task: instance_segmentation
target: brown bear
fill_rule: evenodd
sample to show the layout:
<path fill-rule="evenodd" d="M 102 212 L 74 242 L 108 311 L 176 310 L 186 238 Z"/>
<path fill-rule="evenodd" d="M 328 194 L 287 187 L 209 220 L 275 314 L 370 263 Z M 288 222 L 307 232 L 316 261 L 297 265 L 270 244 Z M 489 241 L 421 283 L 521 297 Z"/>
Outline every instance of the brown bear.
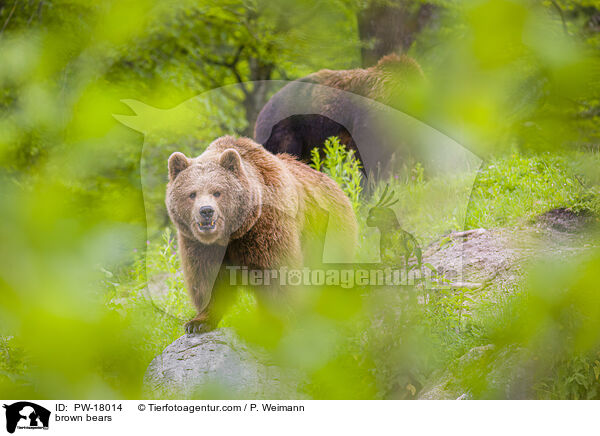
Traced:
<path fill-rule="evenodd" d="M 355 151 L 356 155 L 368 169 L 373 169 L 378 163 L 387 162 L 400 145 L 396 139 L 384 138 L 378 123 L 384 105 L 399 110 L 405 110 L 406 94 L 424 84 L 424 75 L 418 63 L 408 56 L 392 54 L 384 57 L 375 66 L 365 69 L 337 70 L 324 69 L 286 85 L 269 100 L 258 115 L 254 132 L 254 139 L 272 153 L 288 153 L 306 161 L 310 160 L 311 150 L 316 147 L 322 148 L 326 138 L 337 135 L 347 147 Z M 372 105 L 374 101 L 381 105 Z"/>
<path fill-rule="evenodd" d="M 223 267 L 235 266 L 261 270 L 271 270 L 283 267 L 299 267 L 310 262 L 307 256 L 315 256 L 310 250 L 317 246 L 322 250 L 325 261 L 351 262 L 357 238 L 357 224 L 350 200 L 332 179 L 290 156 L 285 154 L 274 155 L 250 139 L 225 136 L 213 141 L 199 157 L 189 158 L 178 152 L 171 154 L 168 163 L 169 181 L 167 187 L 166 204 L 169 215 L 177 230 L 179 249 L 185 282 L 198 312 L 197 316 L 185 325 L 188 333 L 214 329 L 233 299 L 230 287 L 224 282 L 228 276 Z M 261 288 L 257 300 L 285 290 L 272 283 Z"/>

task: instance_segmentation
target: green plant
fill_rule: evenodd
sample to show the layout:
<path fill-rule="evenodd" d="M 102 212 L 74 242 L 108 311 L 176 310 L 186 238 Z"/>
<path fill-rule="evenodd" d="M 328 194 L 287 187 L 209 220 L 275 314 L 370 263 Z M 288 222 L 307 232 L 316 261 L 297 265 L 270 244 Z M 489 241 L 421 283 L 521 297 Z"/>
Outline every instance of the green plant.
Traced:
<path fill-rule="evenodd" d="M 444 288 L 435 290 L 430 294 L 426 302 L 427 310 L 438 329 L 441 325 L 445 329 L 452 329 L 459 333 L 465 329 L 465 324 L 472 318 L 468 305 L 474 302 L 471 296 L 472 291 L 469 288 L 461 287 L 459 288 Z"/>
<path fill-rule="evenodd" d="M 600 396 L 600 351 L 586 354 L 582 354 L 568 355 L 563 357 L 556 362 L 552 369 L 551 375 L 536 385 L 535 388 L 541 398 L 548 399 L 598 399 Z"/>
<path fill-rule="evenodd" d="M 415 183 L 420 184 L 424 183 L 425 178 L 424 173 L 424 169 L 423 165 L 419 162 L 417 162 L 413 168 L 411 170 L 411 180 Z"/>
<path fill-rule="evenodd" d="M 12 336 L 4 336 L 0 335 L 0 383 L 12 381 L 18 383 L 23 377 L 23 375 L 27 369 L 26 360 L 23 349 L 18 344 L 17 340 Z"/>
<path fill-rule="evenodd" d="M 355 210 L 359 209 L 360 203 L 360 197 L 362 190 L 361 182 L 362 178 L 362 165 L 355 156 L 354 150 L 347 150 L 346 146 L 340 142 L 339 138 L 335 137 L 329 137 L 324 144 L 324 158 L 322 158 L 318 148 L 311 149 L 311 167 L 328 175 L 343 189 L 350 199 Z"/>
<path fill-rule="evenodd" d="M 424 267 L 428 268 L 431 272 L 433 282 L 437 284 L 433 289 L 425 290 L 426 293 L 423 298 L 427 319 L 427 323 L 431 326 L 432 331 L 453 329 L 457 334 L 463 332 L 467 323 L 472 320 L 472 316 L 470 308 L 475 302 L 472 297 L 474 292 L 468 288 L 463 286 L 457 287 L 452 285 L 451 281 L 441 274 L 430 264 L 426 263 Z"/>

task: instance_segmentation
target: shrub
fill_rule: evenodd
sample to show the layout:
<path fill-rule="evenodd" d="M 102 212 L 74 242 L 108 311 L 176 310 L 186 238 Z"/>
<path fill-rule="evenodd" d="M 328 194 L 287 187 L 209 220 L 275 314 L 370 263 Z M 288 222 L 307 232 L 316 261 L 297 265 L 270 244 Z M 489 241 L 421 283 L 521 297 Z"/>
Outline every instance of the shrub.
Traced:
<path fill-rule="evenodd" d="M 321 157 L 321 153 L 317 147 L 313 148 L 311 152 L 311 167 L 328 175 L 335 181 L 349 197 L 355 210 L 357 210 L 360 204 L 359 202 L 362 189 L 361 183 L 362 179 L 362 166 L 360 162 L 355 156 L 354 150 L 347 150 L 345 145 L 340 142 L 339 138 L 332 136 L 325 141 L 324 146 L 324 158 Z"/>

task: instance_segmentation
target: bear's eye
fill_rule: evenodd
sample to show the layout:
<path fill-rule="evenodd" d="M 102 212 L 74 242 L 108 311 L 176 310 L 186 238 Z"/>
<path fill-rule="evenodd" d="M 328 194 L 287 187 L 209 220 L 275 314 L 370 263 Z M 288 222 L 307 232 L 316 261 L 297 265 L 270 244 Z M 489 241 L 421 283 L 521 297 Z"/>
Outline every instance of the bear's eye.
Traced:
<path fill-rule="evenodd" d="M 219 193 L 221 192 L 217 191 L 213 193 L 213 195 L 215 198 L 219 198 L 221 194 Z"/>
<path fill-rule="evenodd" d="M 190 194 L 189 197 L 190 199 L 194 199 L 196 197 L 196 193 L 194 192 Z"/>

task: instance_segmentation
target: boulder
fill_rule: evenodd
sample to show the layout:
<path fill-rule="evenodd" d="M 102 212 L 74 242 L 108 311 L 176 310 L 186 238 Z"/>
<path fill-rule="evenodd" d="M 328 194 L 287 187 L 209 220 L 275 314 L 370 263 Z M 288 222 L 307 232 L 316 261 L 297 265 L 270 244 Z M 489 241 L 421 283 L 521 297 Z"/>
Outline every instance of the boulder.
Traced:
<path fill-rule="evenodd" d="M 270 399 L 283 398 L 299 398 L 297 382 L 275 365 L 269 364 L 265 354 L 250 348 L 230 329 L 222 328 L 207 333 L 183 335 L 171 344 L 159 355 L 153 359 L 146 372 L 144 379 L 145 396 L 152 398 L 176 398 L 180 399 L 203 398 L 225 398 L 229 399 L 254 398 L 266 398 Z"/>

